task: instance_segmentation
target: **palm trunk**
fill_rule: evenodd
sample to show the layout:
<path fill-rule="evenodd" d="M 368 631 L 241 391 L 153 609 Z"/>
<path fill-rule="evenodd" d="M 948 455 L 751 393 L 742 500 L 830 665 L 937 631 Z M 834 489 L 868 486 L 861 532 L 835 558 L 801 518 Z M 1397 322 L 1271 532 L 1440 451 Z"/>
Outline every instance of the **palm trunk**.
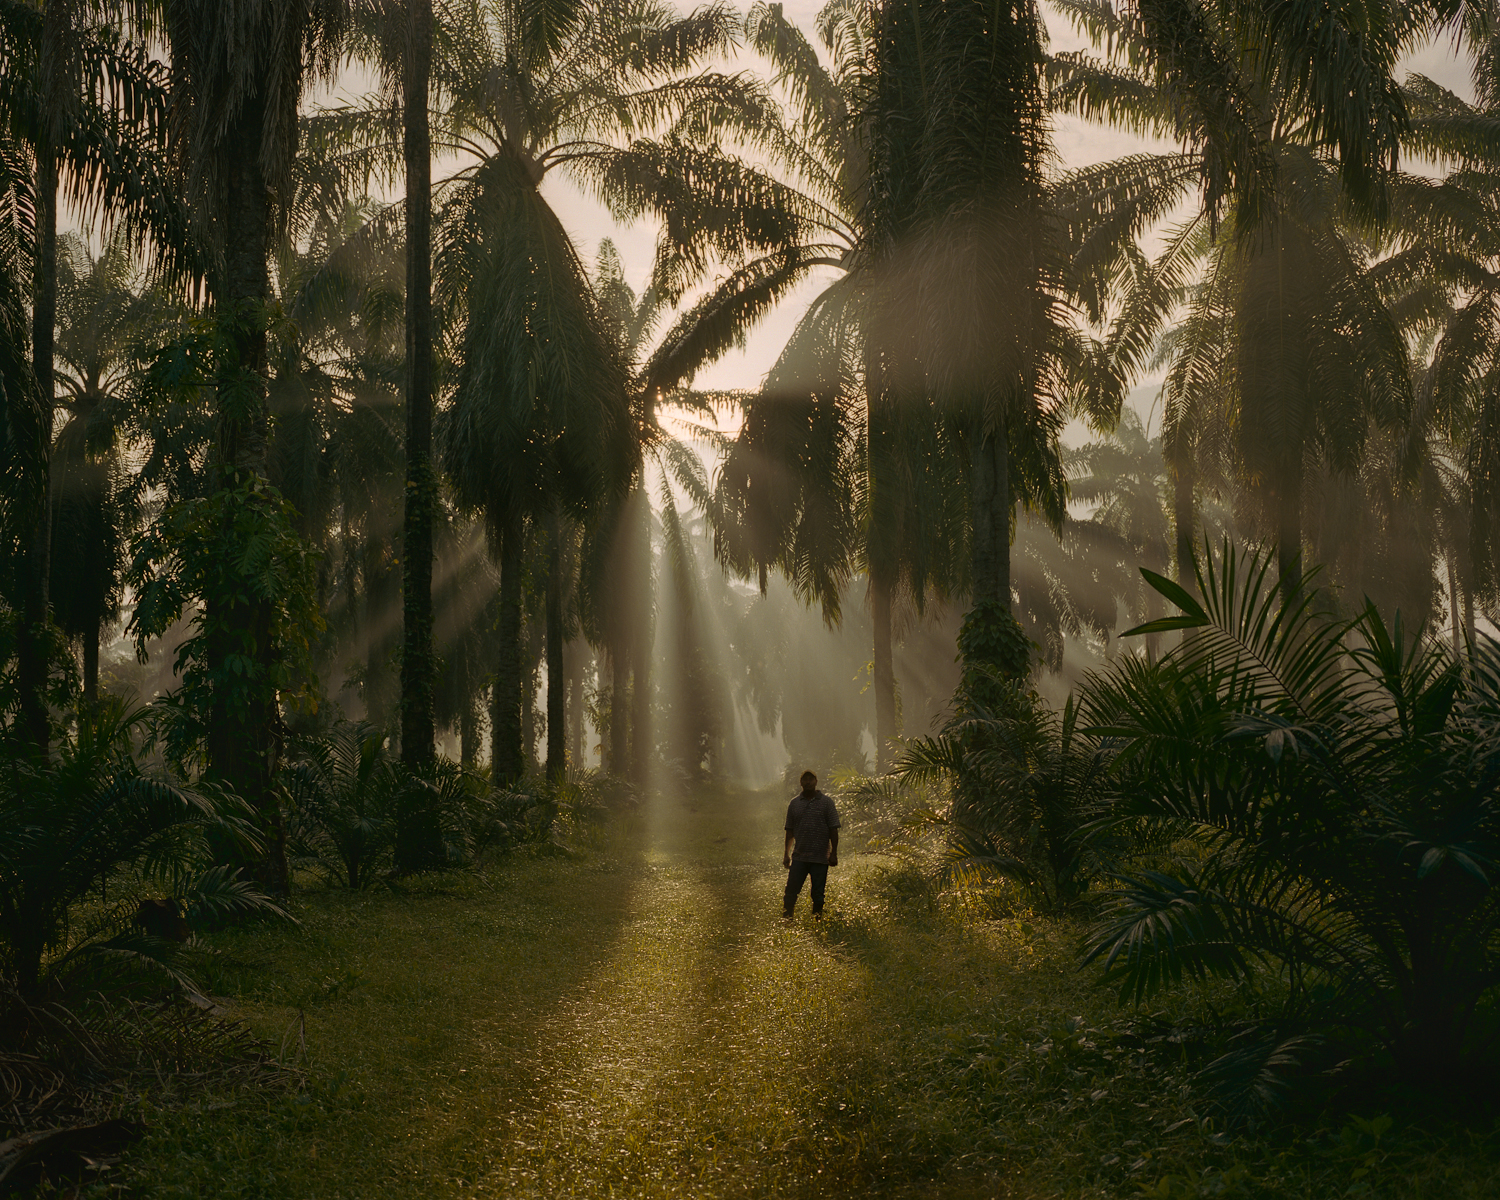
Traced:
<path fill-rule="evenodd" d="M 539 656 L 532 645 L 528 644 L 526 648 L 527 653 L 523 659 L 521 675 L 521 728 L 523 771 L 530 772 L 536 765 L 536 717 L 537 665 Z"/>
<path fill-rule="evenodd" d="M 652 684 L 651 679 L 652 631 L 648 622 L 632 645 L 633 656 L 632 669 L 630 735 L 631 758 L 630 763 L 630 777 L 638 786 L 644 786 L 648 778 L 653 742 L 651 715 Z"/>
<path fill-rule="evenodd" d="M 1171 467 L 1173 490 L 1173 508 L 1176 549 L 1176 581 L 1185 588 L 1193 586 L 1195 582 L 1193 569 L 1195 520 L 1193 465 L 1186 449 L 1174 446 Z"/>
<path fill-rule="evenodd" d="M 607 774 L 614 772 L 612 741 L 610 734 L 612 726 L 612 656 L 607 649 L 601 649 L 595 655 L 595 685 L 598 698 L 602 727 L 596 730 L 599 741 L 600 770 Z"/>
<path fill-rule="evenodd" d="M 637 486 L 629 505 L 630 535 L 634 543 L 630 559 L 633 571 L 631 615 L 633 626 L 630 637 L 631 699 L 630 735 L 630 777 L 639 787 L 646 784 L 654 744 L 651 717 L 652 682 L 651 675 L 654 635 L 654 588 L 652 562 L 650 505 L 643 487 Z"/>
<path fill-rule="evenodd" d="M 1302 476 L 1299 446 L 1294 449 L 1297 459 L 1286 464 L 1286 474 L 1274 498 L 1277 524 L 1277 558 L 1280 587 L 1284 604 L 1290 601 L 1300 582 Z"/>
<path fill-rule="evenodd" d="M 389 671 L 389 639 L 384 631 L 389 629 L 395 598 L 395 578 L 390 563 L 389 545 L 384 537 L 371 536 L 366 539 L 363 558 L 366 652 L 364 697 L 367 722 L 385 732 L 389 732 L 391 689 Z"/>
<path fill-rule="evenodd" d="M 479 734 L 479 716 L 477 704 L 473 696 L 467 696 L 464 701 L 459 720 L 460 763 L 465 771 L 473 770 L 477 762 L 480 741 Z"/>
<path fill-rule="evenodd" d="M 521 619 L 524 528 L 520 519 L 513 516 L 507 519 L 501 541 L 501 571 L 498 628 L 499 649 L 492 710 L 492 777 L 496 784 L 512 784 L 523 775 L 525 768 L 522 737 Z"/>
<path fill-rule="evenodd" d="M 580 771 L 584 765 L 583 729 L 585 712 L 584 707 L 584 687 L 586 660 L 585 643 L 576 639 L 565 654 L 565 664 L 568 686 L 568 731 L 569 759 Z"/>
<path fill-rule="evenodd" d="M 549 542 L 545 621 L 547 686 L 546 719 L 547 750 L 546 755 L 546 775 L 550 783 L 560 783 L 566 777 L 566 675 L 564 667 L 562 550 L 562 530 L 558 513 L 554 509 L 549 515 Z"/>
<path fill-rule="evenodd" d="M 616 774 L 625 775 L 629 768 L 628 739 L 630 719 L 629 714 L 629 661 L 626 646 L 616 646 L 610 650 L 611 690 L 609 743 L 610 761 L 609 769 Z"/>
<path fill-rule="evenodd" d="M 37 149 L 35 217 L 37 238 L 32 338 L 33 364 L 40 406 L 38 478 L 35 491 L 38 506 L 28 541 L 23 547 L 23 591 L 21 620 L 17 642 L 17 680 L 22 730 L 39 757 L 46 758 L 50 743 L 50 722 L 47 703 L 49 595 L 52 503 L 50 473 L 54 395 L 54 345 L 56 318 L 57 259 L 56 254 L 58 173 L 55 153 L 45 135 Z"/>
<path fill-rule="evenodd" d="M 266 332 L 260 310 L 269 292 L 267 257 L 271 232 L 270 198 L 260 154 L 266 112 L 263 98 L 248 98 L 226 136 L 227 203 L 223 227 L 226 232 L 225 276 L 216 304 L 221 325 L 229 335 L 233 351 L 218 382 L 216 462 L 221 490 L 236 490 L 267 473 L 269 422 L 266 388 L 268 365 Z M 280 743 L 276 693 L 269 683 L 276 659 L 273 607 L 248 584 L 220 587 L 206 597 L 207 665 L 212 678 L 229 678 L 228 660 L 249 650 L 255 675 L 246 687 L 215 689 L 207 746 L 209 773 L 228 785 L 256 811 L 269 848 L 265 860 L 253 866 L 263 886 L 284 893 L 287 883 L 284 837 L 274 782 Z M 226 509 L 226 521 L 233 521 L 236 514 Z"/>
<path fill-rule="evenodd" d="M 1464 621 L 1466 638 L 1467 652 L 1471 657 L 1474 653 L 1477 645 L 1476 640 L 1477 634 L 1475 608 L 1473 596 L 1471 588 L 1465 587 L 1464 592 Z"/>
<path fill-rule="evenodd" d="M 411 767 L 431 762 L 435 757 L 433 617 L 432 594 L 433 532 L 438 488 L 431 460 L 433 407 L 432 386 L 433 319 L 431 297 L 431 158 L 428 101 L 432 31 L 431 0 L 410 0 L 403 78 L 403 136 L 406 178 L 406 352 L 407 356 L 406 433 L 406 478 L 403 544 L 403 631 L 401 681 L 401 760 Z"/>
<path fill-rule="evenodd" d="M 971 455 L 972 537 L 972 593 L 974 602 L 997 601 L 1008 613 L 1011 608 L 1010 568 L 1010 507 L 1006 427 L 1002 416 L 991 433 L 981 433 L 976 429 Z"/>
<path fill-rule="evenodd" d="M 873 683 L 875 692 L 877 771 L 882 774 L 889 771 L 892 745 L 899 732 L 897 725 L 896 689 L 893 660 L 892 615 L 892 588 L 884 569 L 872 563 L 869 578 L 873 624 Z"/>

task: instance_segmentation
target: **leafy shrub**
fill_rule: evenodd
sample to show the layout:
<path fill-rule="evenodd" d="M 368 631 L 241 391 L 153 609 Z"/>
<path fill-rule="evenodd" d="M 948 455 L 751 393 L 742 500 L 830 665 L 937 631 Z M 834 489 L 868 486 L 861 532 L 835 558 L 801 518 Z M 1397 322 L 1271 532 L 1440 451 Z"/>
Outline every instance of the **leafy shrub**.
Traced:
<path fill-rule="evenodd" d="M 1195 566 L 1201 603 L 1172 582 L 1146 572 L 1147 580 L 1182 612 L 1132 632 L 1189 631 L 1185 640 L 1156 663 L 1127 657 L 1085 686 L 1085 711 L 1097 737 L 1113 739 L 1114 823 L 1174 839 L 1181 853 L 1154 869 L 1122 870 L 1087 951 L 1128 998 L 1143 999 L 1181 978 L 1220 977 L 1284 993 L 1283 1008 L 1301 1027 L 1366 1031 L 1416 1080 L 1435 1085 L 1461 1075 L 1480 1041 L 1474 1016 L 1500 982 L 1500 907 L 1492 878 L 1500 853 L 1500 647 L 1488 640 L 1460 658 L 1437 640 L 1407 633 L 1398 615 L 1389 626 L 1372 606 L 1343 622 L 1323 612 L 1305 579 L 1283 600 L 1267 578 L 1270 559 L 1226 546 L 1219 558 Z"/>
<path fill-rule="evenodd" d="M 390 876 L 463 866 L 487 848 L 511 846 L 544 837 L 553 813 L 527 790 L 492 790 L 484 777 L 443 759 L 421 772 L 414 772 L 390 756 L 383 732 L 367 723 L 338 722 L 322 737 L 306 739 L 283 773 L 289 812 L 289 840 L 294 856 L 342 886 L 358 890 Z"/>
<path fill-rule="evenodd" d="M 390 868 L 395 840 L 395 796 L 400 782 L 386 751 L 384 734 L 369 724 L 340 722 L 322 738 L 306 740 L 282 774 L 288 798 L 288 838 L 291 854 L 343 885 L 356 890 L 367 886 Z"/>
<path fill-rule="evenodd" d="M 143 927 L 134 920 L 143 888 L 165 890 L 174 910 L 192 924 L 236 914 L 284 914 L 268 898 L 227 869 L 214 866 L 214 845 L 237 844 L 249 852 L 259 851 L 251 810 L 233 795 L 183 785 L 142 763 L 150 711 L 108 700 L 58 741 L 54 758 L 42 764 L 25 755 L 10 755 L 0 767 L 0 980 L 29 996 L 86 965 L 143 963 L 178 975 L 183 949 L 178 939 Z M 105 894 L 114 885 L 118 899 L 112 904 L 87 899 Z"/>

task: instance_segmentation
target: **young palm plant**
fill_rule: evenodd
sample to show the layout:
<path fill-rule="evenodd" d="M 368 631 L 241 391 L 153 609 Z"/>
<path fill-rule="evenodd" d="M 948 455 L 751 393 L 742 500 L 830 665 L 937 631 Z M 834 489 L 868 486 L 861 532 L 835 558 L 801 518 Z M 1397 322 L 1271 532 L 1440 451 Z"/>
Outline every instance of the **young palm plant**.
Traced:
<path fill-rule="evenodd" d="M 1060 713 L 1035 696 L 1005 688 L 999 679 L 993 692 L 1005 698 L 995 709 L 971 700 L 935 737 L 912 739 L 897 760 L 893 774 L 900 783 L 946 790 L 947 810 L 931 818 L 949 832 L 947 865 L 952 869 L 998 876 L 1020 886 L 1030 904 L 1046 912 L 1064 909 L 1075 903 L 1100 875 L 1102 839 L 1090 835 L 1090 825 L 1103 809 L 1108 792 L 1108 758 L 1078 724 L 1079 710 L 1071 696 Z"/>
<path fill-rule="evenodd" d="M 294 817 L 289 835 L 293 855 L 315 861 L 324 872 L 352 890 L 365 889 L 389 869 L 396 836 L 396 804 L 402 782 L 385 750 L 385 732 L 363 722 L 337 725 L 327 736 L 312 743 L 283 773 Z"/>
<path fill-rule="evenodd" d="M 1198 596 L 1154 573 L 1147 580 L 1181 612 L 1131 632 L 1190 631 L 1191 636 L 1156 662 L 1126 656 L 1085 686 L 1082 717 L 1109 750 L 1115 781 L 1110 820 L 1170 839 L 1178 853 L 1152 869 L 1122 869 L 1087 951 L 1127 998 L 1145 999 L 1180 978 L 1227 978 L 1283 998 L 1288 1017 L 1302 1025 L 1369 1034 L 1415 1080 L 1433 1086 L 1462 1076 L 1482 1035 L 1475 1012 L 1500 982 L 1500 914 L 1492 881 L 1500 831 L 1500 648 L 1487 640 L 1469 661 L 1369 607 L 1352 620 L 1333 620 L 1318 604 L 1319 591 L 1303 578 L 1289 591 L 1274 585 L 1271 556 L 1226 545 L 1222 553 L 1194 561 Z"/>
<path fill-rule="evenodd" d="M 75 968 L 103 962 L 147 964 L 180 978 L 180 943 L 134 921 L 143 888 L 164 890 L 188 921 L 283 912 L 253 886 L 213 863 L 223 841 L 238 843 L 245 854 L 260 853 L 251 810 L 233 795 L 189 787 L 152 768 L 141 749 L 149 711 L 108 700 L 82 719 L 56 746 L 55 761 L 42 767 L 23 756 L 8 756 L 0 777 L 0 976 L 26 995 L 63 980 Z M 120 898 L 110 904 L 98 899 L 114 889 Z"/>

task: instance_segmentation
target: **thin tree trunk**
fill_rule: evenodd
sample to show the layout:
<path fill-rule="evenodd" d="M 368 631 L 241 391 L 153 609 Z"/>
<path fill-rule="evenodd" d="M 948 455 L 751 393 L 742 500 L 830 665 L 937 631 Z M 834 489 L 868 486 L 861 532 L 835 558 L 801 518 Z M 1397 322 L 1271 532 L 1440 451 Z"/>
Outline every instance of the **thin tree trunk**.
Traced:
<path fill-rule="evenodd" d="M 478 753 L 480 741 L 478 704 L 473 696 L 467 696 L 461 709 L 459 722 L 460 764 L 467 771 L 473 769 L 478 761 Z"/>
<path fill-rule="evenodd" d="M 501 570 L 498 627 L 499 649 L 492 710 L 492 777 L 497 785 L 515 783 L 525 772 L 522 735 L 521 620 L 522 596 L 522 573 L 524 566 L 524 528 L 518 516 L 507 518 L 501 541 Z"/>
<path fill-rule="evenodd" d="M 1463 651 L 1457 576 L 1451 552 L 1445 555 L 1447 586 L 1450 610 L 1452 643 L 1455 657 L 1460 657 Z"/>
<path fill-rule="evenodd" d="M 609 748 L 610 761 L 609 770 L 619 775 L 625 775 L 629 768 L 629 662 L 626 646 L 617 646 L 610 651 L 611 682 Z"/>
<path fill-rule="evenodd" d="M 566 674 L 564 664 L 562 550 L 562 531 L 559 515 L 554 508 L 549 514 L 548 578 L 546 588 L 546 660 L 547 682 L 546 717 L 547 730 L 546 775 L 550 783 L 560 783 L 566 777 Z"/>
<path fill-rule="evenodd" d="M 638 485 L 630 501 L 629 516 L 634 547 L 630 559 L 633 571 L 631 615 L 633 626 L 630 638 L 631 700 L 630 736 L 630 777 L 639 787 L 647 783 L 654 742 L 651 715 L 652 686 L 651 669 L 654 645 L 654 587 L 651 539 L 651 513 L 645 490 Z"/>
<path fill-rule="evenodd" d="M 653 745 L 651 714 L 652 683 L 651 679 L 652 631 L 648 624 L 632 645 L 633 657 L 632 671 L 630 732 L 631 760 L 630 773 L 632 781 L 642 786 L 647 782 Z"/>
<path fill-rule="evenodd" d="M 1176 581 L 1186 589 L 1194 586 L 1193 560 L 1195 549 L 1195 515 L 1193 466 L 1186 449 L 1174 447 L 1172 469 L 1174 527 L 1176 547 Z"/>
<path fill-rule="evenodd" d="M 607 650 L 601 648 L 595 652 L 595 685 L 601 724 L 595 731 L 599 741 L 598 749 L 600 770 L 606 774 L 614 772 L 610 734 L 612 701 L 607 702 L 612 695 L 611 670 L 610 666 L 611 658 Z"/>
<path fill-rule="evenodd" d="M 896 689 L 893 660 L 892 617 L 892 588 L 884 569 L 872 563 L 869 578 L 873 624 L 873 682 L 875 693 L 877 769 L 882 775 L 889 770 L 892 745 L 899 732 L 897 725 Z"/>
<path fill-rule="evenodd" d="M 1463 590 L 1464 602 L 1464 618 L 1468 652 L 1471 657 L 1474 653 L 1477 645 L 1476 639 L 1477 637 L 1476 620 L 1474 600 L 1471 588 L 1465 586 Z"/>
<path fill-rule="evenodd" d="M 536 743 L 537 739 L 536 724 L 537 658 L 534 647 L 528 644 L 526 648 L 527 652 L 523 659 L 521 675 L 521 728 L 523 763 L 523 770 L 529 772 L 536 767 Z"/>
<path fill-rule="evenodd" d="M 575 640 L 565 650 L 565 666 L 568 685 L 568 730 L 569 760 L 579 771 L 585 766 L 583 730 L 585 713 L 584 694 L 586 667 L 586 642 Z"/>
<path fill-rule="evenodd" d="M 47 703 L 49 597 L 52 505 L 50 474 L 55 391 L 54 370 L 54 345 L 56 318 L 57 256 L 56 244 L 58 174 L 56 156 L 45 134 L 37 150 L 35 215 L 37 247 L 34 286 L 32 336 L 33 368 L 40 406 L 39 452 L 36 515 L 24 553 L 22 615 L 17 643 L 17 675 L 21 724 L 27 739 L 40 757 L 46 758 L 50 744 L 50 722 Z"/>
<path fill-rule="evenodd" d="M 389 732 L 391 690 L 389 664 L 389 639 L 384 631 L 389 629 L 393 615 L 395 578 L 390 562 L 389 544 L 384 537 L 371 536 L 366 539 L 363 558 L 366 652 L 364 699 L 367 721 L 385 733 Z"/>
<path fill-rule="evenodd" d="M 1299 457 L 1295 463 L 1288 463 L 1287 475 L 1275 497 L 1277 526 L 1277 559 L 1280 588 L 1284 604 L 1289 602 L 1300 581 L 1301 573 L 1300 555 L 1302 538 L 1301 507 L 1302 474 L 1299 447 L 1294 451 Z"/>
<path fill-rule="evenodd" d="M 437 483 L 431 460 L 433 406 L 432 389 L 433 316 L 431 298 L 431 156 L 428 108 L 432 34 L 432 0 L 409 0 L 403 79 L 403 143 L 406 177 L 406 352 L 407 356 L 406 433 L 406 479 L 403 542 L 403 632 L 401 678 L 401 757 L 409 767 L 432 762 L 435 756 L 433 616 L 432 595 L 433 529 L 437 500 Z"/>

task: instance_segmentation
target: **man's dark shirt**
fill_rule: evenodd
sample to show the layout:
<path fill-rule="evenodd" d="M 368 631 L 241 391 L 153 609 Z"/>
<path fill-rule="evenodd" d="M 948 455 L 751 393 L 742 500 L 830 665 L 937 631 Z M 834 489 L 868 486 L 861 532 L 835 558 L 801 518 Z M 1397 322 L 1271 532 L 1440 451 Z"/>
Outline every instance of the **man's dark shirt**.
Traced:
<path fill-rule="evenodd" d="M 834 802 L 821 791 L 816 791 L 809 797 L 800 792 L 792 798 L 787 813 L 785 831 L 795 837 L 795 847 L 791 858 L 796 861 L 827 864 L 830 834 L 841 825 Z"/>

